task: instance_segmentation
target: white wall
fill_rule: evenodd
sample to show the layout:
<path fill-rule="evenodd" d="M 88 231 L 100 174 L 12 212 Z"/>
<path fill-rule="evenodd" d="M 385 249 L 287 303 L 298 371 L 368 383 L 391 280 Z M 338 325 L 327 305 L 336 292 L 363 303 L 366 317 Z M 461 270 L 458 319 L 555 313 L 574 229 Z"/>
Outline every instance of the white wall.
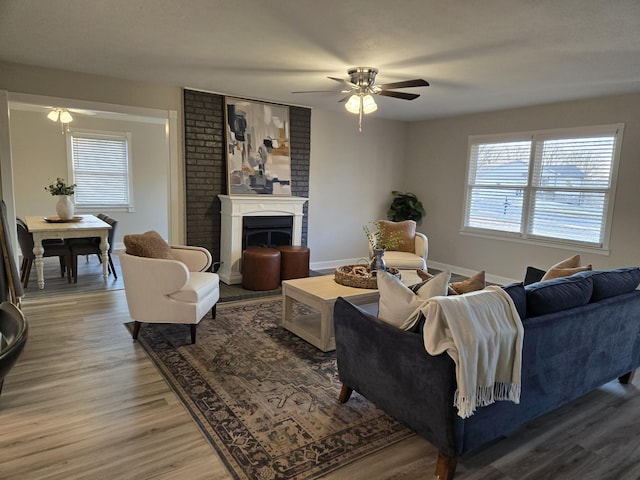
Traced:
<path fill-rule="evenodd" d="M 610 245 L 610 256 L 581 252 L 583 263 L 592 263 L 595 268 L 610 268 L 622 266 L 640 265 L 640 159 L 640 94 L 632 94 L 502 111 L 421 122 L 411 124 L 405 169 L 404 187 L 418 195 L 424 203 L 427 214 L 422 226 L 430 241 L 429 259 L 443 264 L 465 268 L 473 271 L 484 270 L 491 274 L 514 279 L 522 279 L 527 265 L 543 268 L 572 255 L 575 251 L 463 235 L 459 233 L 462 220 L 468 135 L 512 132 L 595 125 L 625 123 Z"/>
<path fill-rule="evenodd" d="M 132 179 L 132 188 L 135 212 L 128 212 L 120 210 L 99 209 L 119 221 L 114 242 L 116 248 L 121 246 L 123 235 L 127 233 L 137 233 L 151 229 L 158 231 L 164 238 L 168 238 L 169 228 L 168 210 L 169 202 L 169 158 L 165 143 L 165 123 L 115 120 L 83 115 L 74 113 L 74 120 L 71 124 L 72 128 L 131 133 Z M 11 108 L 11 136 L 16 214 L 21 217 L 32 215 L 54 215 L 56 199 L 43 188 L 58 176 L 70 180 L 67 164 L 67 136 L 61 133 L 60 124 L 49 121 L 43 112 L 22 110 Z M 77 213 L 100 213 L 96 211 L 78 210 Z"/>
<path fill-rule="evenodd" d="M 362 227 L 369 222 L 384 218 L 392 199 L 391 191 L 400 189 L 404 173 L 403 165 L 405 146 L 407 139 L 407 123 L 378 119 L 371 115 L 364 117 L 362 132 L 358 132 L 357 117 L 347 112 L 343 114 L 312 109 L 311 120 L 311 138 L 308 245 L 311 253 L 312 268 L 331 268 L 368 257 L 367 240 Z"/>

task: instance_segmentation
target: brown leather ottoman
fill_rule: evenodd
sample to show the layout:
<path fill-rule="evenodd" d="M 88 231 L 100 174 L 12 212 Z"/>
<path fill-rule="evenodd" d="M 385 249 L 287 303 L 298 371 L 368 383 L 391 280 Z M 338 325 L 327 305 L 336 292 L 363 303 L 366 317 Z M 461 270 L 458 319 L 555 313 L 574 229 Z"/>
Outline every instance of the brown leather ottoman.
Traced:
<path fill-rule="evenodd" d="M 242 287 L 248 290 L 273 290 L 278 288 L 280 283 L 281 252 L 276 248 L 250 247 L 243 251 L 242 272 Z"/>
<path fill-rule="evenodd" d="M 281 265 L 280 280 L 286 280 L 307 277 L 309 276 L 310 249 L 305 246 L 295 246 L 288 245 L 277 247 L 281 254 Z"/>

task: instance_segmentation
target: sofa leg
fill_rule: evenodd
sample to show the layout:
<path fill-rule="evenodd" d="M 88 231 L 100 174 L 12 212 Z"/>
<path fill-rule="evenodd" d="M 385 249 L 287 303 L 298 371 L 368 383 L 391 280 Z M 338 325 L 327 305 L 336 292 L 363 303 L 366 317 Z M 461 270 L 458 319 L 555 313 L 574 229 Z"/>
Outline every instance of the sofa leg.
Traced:
<path fill-rule="evenodd" d="M 634 371 L 628 372 L 625 374 L 619 377 L 619 382 L 622 384 L 629 384 L 633 380 L 635 373 L 635 369 Z"/>
<path fill-rule="evenodd" d="M 217 308 L 217 304 L 214 304 L 214 305 L 211 310 L 212 315 L 212 319 L 214 319 L 216 318 Z"/>
<path fill-rule="evenodd" d="M 138 336 L 141 324 L 140 322 L 136 321 L 135 320 L 132 336 L 134 340 L 136 340 Z"/>
<path fill-rule="evenodd" d="M 191 339 L 191 343 L 194 344 L 196 343 L 196 330 L 197 324 L 191 324 L 190 327 Z"/>
<path fill-rule="evenodd" d="M 345 403 L 349 400 L 351 395 L 353 391 L 353 389 L 344 384 L 343 383 L 339 396 L 338 401 L 341 403 Z"/>
<path fill-rule="evenodd" d="M 449 456 L 445 454 L 441 451 L 439 451 L 438 456 L 435 473 L 436 478 L 439 480 L 452 480 L 454 475 L 457 464 L 457 458 Z"/>

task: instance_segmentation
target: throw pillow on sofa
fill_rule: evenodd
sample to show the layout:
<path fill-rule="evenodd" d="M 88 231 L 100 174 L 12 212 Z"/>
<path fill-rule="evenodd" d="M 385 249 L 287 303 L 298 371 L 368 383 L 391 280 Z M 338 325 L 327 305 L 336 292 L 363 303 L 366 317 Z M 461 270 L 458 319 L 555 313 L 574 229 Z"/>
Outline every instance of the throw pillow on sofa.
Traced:
<path fill-rule="evenodd" d="M 450 288 L 454 290 L 458 294 L 462 294 L 480 290 L 484 289 L 486 286 L 485 275 L 485 271 L 480 271 L 467 279 L 459 282 L 453 282 L 449 284 Z"/>
<path fill-rule="evenodd" d="M 415 292 L 395 276 L 380 270 L 377 274 L 377 283 L 380 296 L 378 318 L 383 321 L 404 330 L 411 330 L 419 320 L 421 315 L 420 308 L 431 298 L 435 296 L 446 295 L 450 276 L 450 271 L 444 271 L 421 283 Z"/>
<path fill-rule="evenodd" d="M 459 282 L 450 282 L 448 288 L 447 295 L 458 295 L 484 289 L 486 286 L 485 275 L 485 271 L 480 271 L 467 279 Z M 433 277 L 433 275 L 422 269 L 417 269 L 416 272 L 419 277 L 423 280 L 427 280 Z"/>
<path fill-rule="evenodd" d="M 581 266 L 581 259 L 580 255 L 575 255 L 553 265 L 545 274 L 540 281 L 543 281 L 570 276 L 576 273 L 584 271 L 592 270 L 592 265 Z"/>
<path fill-rule="evenodd" d="M 528 266 L 526 270 L 524 281 L 525 286 L 533 283 L 541 281 L 547 271 L 541 269 L 535 268 L 537 267 Z"/>

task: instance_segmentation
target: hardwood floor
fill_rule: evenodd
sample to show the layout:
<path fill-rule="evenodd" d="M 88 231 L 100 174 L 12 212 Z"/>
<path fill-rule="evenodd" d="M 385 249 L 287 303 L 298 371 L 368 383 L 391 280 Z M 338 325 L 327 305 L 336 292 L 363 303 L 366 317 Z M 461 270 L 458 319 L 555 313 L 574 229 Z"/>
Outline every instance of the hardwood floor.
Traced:
<path fill-rule="evenodd" d="M 232 479 L 223 464 L 174 394 L 123 325 L 129 319 L 123 289 L 52 296 L 26 296 L 23 307 L 30 324 L 30 336 L 23 354 L 6 380 L 0 400 L 0 479 L 111 479 Z M 599 479 L 634 480 L 640 477 L 640 374 L 626 387 L 613 382 L 577 401 L 531 423 L 511 436 L 461 461 L 455 478 L 461 480 Z M 373 454 L 324 477 L 331 480 L 346 479 L 361 480 L 384 479 L 405 480 L 433 478 L 437 450 L 421 438 L 415 437 Z"/>

